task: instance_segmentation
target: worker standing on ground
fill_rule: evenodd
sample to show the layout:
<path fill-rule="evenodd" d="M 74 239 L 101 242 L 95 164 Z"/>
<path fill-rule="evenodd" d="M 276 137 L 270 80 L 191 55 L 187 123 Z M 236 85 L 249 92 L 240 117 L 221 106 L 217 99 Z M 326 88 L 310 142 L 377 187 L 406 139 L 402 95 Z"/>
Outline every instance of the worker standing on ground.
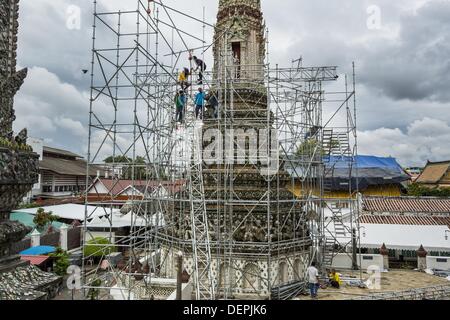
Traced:
<path fill-rule="evenodd" d="M 195 56 L 193 56 L 194 61 L 196 65 L 196 67 L 194 70 L 195 72 L 199 70 L 199 75 L 197 84 L 199 85 L 203 84 L 203 73 L 206 69 L 207 67 L 203 60 L 200 59 Z"/>
<path fill-rule="evenodd" d="M 188 82 L 188 78 L 190 74 L 189 70 L 188 68 L 184 68 L 182 72 L 179 75 L 178 81 L 180 86 L 183 91 L 188 91 L 186 90 L 190 87 L 190 83 Z"/>
<path fill-rule="evenodd" d="M 334 288 L 335 288 L 339 289 L 341 284 L 340 276 L 339 275 L 334 268 L 333 270 L 332 268 L 329 278 L 330 285 Z"/>
<path fill-rule="evenodd" d="M 195 96 L 195 111 L 196 119 L 200 118 L 199 117 L 200 112 L 201 114 L 200 119 L 203 119 L 203 111 L 205 99 L 205 95 L 202 88 L 198 88 L 198 91 Z"/>
<path fill-rule="evenodd" d="M 313 261 L 307 271 L 309 279 L 309 287 L 312 300 L 317 298 L 317 296 L 319 285 L 319 273 L 316 267 L 314 266 L 316 265 L 314 261 Z"/>
<path fill-rule="evenodd" d="M 180 123 L 183 123 L 184 116 L 186 103 L 186 96 L 183 90 L 181 90 L 176 94 L 175 98 L 176 110 L 176 121 Z"/>

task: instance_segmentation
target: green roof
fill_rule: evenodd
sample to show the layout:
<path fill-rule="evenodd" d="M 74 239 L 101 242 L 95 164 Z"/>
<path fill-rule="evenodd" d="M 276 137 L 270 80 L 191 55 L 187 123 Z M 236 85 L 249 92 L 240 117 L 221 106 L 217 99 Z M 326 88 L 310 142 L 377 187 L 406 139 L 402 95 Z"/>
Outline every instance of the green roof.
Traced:
<path fill-rule="evenodd" d="M 36 228 L 33 222 L 34 217 L 35 216 L 25 212 L 13 212 L 11 213 L 10 214 L 10 220 L 13 220 L 18 221 L 22 223 L 26 226 L 28 226 L 32 228 Z M 63 223 L 56 221 L 52 223 L 53 227 L 57 228 L 58 230 L 62 225 Z M 36 210 L 38 209 L 37 207 Z"/>

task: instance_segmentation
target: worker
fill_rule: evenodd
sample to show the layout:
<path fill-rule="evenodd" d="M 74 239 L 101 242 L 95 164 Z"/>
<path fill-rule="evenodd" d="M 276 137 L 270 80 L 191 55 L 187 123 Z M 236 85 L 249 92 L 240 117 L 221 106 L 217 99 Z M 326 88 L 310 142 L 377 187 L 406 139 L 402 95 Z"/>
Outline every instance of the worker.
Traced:
<path fill-rule="evenodd" d="M 180 123 L 183 123 L 184 113 L 185 113 L 186 99 L 187 101 L 186 96 L 183 90 L 181 90 L 176 94 L 175 98 L 176 112 L 176 121 Z"/>
<path fill-rule="evenodd" d="M 309 279 L 309 287 L 312 300 L 317 298 L 317 296 L 319 285 L 319 273 L 316 267 L 315 268 L 316 264 L 314 261 L 311 264 L 311 266 L 307 268 L 307 272 Z"/>
<path fill-rule="evenodd" d="M 198 91 L 195 96 L 195 111 L 196 119 L 198 119 L 201 111 L 201 114 L 200 119 L 203 119 L 203 111 L 205 99 L 205 95 L 202 88 L 198 88 Z"/>
<path fill-rule="evenodd" d="M 182 72 L 180 72 L 179 76 L 178 81 L 180 85 L 182 90 L 185 91 L 190 87 L 190 83 L 188 82 L 188 78 L 190 74 L 189 69 L 185 67 Z"/>
<path fill-rule="evenodd" d="M 200 59 L 195 56 L 193 56 L 194 61 L 196 65 L 196 67 L 194 70 L 195 72 L 199 70 L 198 82 L 196 83 L 199 85 L 203 84 L 203 73 L 206 69 L 207 67 L 203 60 Z"/>
<path fill-rule="evenodd" d="M 336 271 L 335 269 L 332 269 L 330 274 L 329 277 L 329 282 L 332 287 L 335 288 L 339 289 L 341 284 L 340 276 L 339 275 Z"/>
<path fill-rule="evenodd" d="M 207 98 L 208 103 L 213 112 L 213 116 L 216 120 L 218 117 L 218 102 L 217 97 L 214 91 L 210 91 Z"/>

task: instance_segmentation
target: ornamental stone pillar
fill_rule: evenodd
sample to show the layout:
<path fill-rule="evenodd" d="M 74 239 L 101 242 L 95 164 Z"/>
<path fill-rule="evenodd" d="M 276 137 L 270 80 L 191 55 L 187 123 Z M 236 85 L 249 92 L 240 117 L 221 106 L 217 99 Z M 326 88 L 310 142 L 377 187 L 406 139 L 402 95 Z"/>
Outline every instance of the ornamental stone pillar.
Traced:
<path fill-rule="evenodd" d="M 419 249 L 417 251 L 417 263 L 419 271 L 424 271 L 426 268 L 427 270 L 427 265 L 426 258 L 428 253 L 424 248 L 422 244 Z"/>
<path fill-rule="evenodd" d="M 386 247 L 385 243 L 384 242 L 380 249 L 380 253 L 383 257 L 383 268 L 384 270 L 388 270 L 389 268 L 389 251 Z"/>

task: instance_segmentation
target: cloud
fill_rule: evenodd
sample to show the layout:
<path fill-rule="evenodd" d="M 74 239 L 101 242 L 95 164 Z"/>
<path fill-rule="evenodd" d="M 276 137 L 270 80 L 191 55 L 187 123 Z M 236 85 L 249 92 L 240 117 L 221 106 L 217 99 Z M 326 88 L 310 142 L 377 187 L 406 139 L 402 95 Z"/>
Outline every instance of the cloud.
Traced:
<path fill-rule="evenodd" d="M 55 144 L 60 147 L 68 147 L 72 150 L 83 154 L 87 144 L 87 125 L 89 106 L 89 102 L 87 94 L 79 91 L 75 86 L 61 81 L 58 76 L 41 67 L 31 67 L 29 71 L 28 75 L 19 93 L 15 98 L 15 109 L 17 119 L 14 124 L 14 130 L 17 131 L 24 127 L 28 128 L 29 135 L 42 138 Z"/>
<path fill-rule="evenodd" d="M 60 118 L 56 120 L 56 125 L 60 128 L 67 131 L 72 134 L 78 136 L 85 138 L 87 135 L 87 128 L 84 127 L 79 121 L 75 121 L 69 118 Z"/>
<path fill-rule="evenodd" d="M 423 118 L 425 119 L 415 121 L 410 124 L 405 132 L 399 129 L 380 128 L 375 130 L 359 132 L 359 150 L 361 154 L 368 154 L 380 156 L 394 156 L 403 166 L 423 166 L 427 160 L 434 161 L 440 161 L 444 159 L 450 159 L 450 125 L 446 121 L 429 118 Z"/>
<path fill-rule="evenodd" d="M 403 16 L 400 21 L 401 27 L 399 36 L 390 40 L 382 39 L 373 42 L 375 49 L 368 47 L 362 67 L 363 71 L 361 79 L 368 86 L 379 89 L 386 95 L 396 100 L 406 99 L 415 101 L 423 100 L 444 102 L 448 103 L 450 99 L 450 91 L 447 86 L 450 81 L 450 18 L 450 2 L 437 0 L 426 3 L 413 14 Z"/>
<path fill-rule="evenodd" d="M 272 65 L 291 66 L 291 60 L 303 56 L 305 65 L 338 65 L 340 73 L 350 73 L 351 62 L 356 61 L 357 77 L 358 128 L 361 133 L 360 150 L 381 155 L 398 155 L 401 161 L 418 163 L 432 157 L 437 160 L 449 158 L 445 119 L 450 119 L 450 71 L 450 1 L 432 0 L 315 0 L 288 0 L 278 1 L 262 0 L 265 21 L 270 30 L 269 37 L 270 61 Z M 44 138 L 55 147 L 67 148 L 77 153 L 86 154 L 89 110 L 89 98 L 90 76 L 80 71 L 90 67 L 92 38 L 92 1 L 80 0 L 21 0 L 18 57 L 19 64 L 30 68 L 29 75 L 16 99 L 16 131 L 27 126 L 31 135 Z M 215 23 L 218 0 L 195 0 L 191 1 L 165 0 L 165 4 L 202 20 L 202 7 L 206 6 L 206 22 Z M 99 97 L 94 112 L 105 124 L 114 121 L 112 102 L 104 97 Z M 172 13 L 175 23 L 187 33 L 202 37 L 202 24 Z M 369 30 L 366 25 L 368 17 L 367 7 L 376 4 L 381 10 L 381 30 Z M 134 8 L 136 2 L 119 0 L 98 0 L 98 7 L 110 10 Z M 68 9 L 72 5 L 80 6 L 80 29 L 67 29 Z M 129 122 L 133 114 L 127 102 L 121 102 L 118 115 L 120 123 Z M 110 47 L 114 47 L 117 39 L 113 36 L 95 39 L 100 46 L 108 42 Z M 123 18 L 122 25 L 123 31 L 135 29 L 136 22 Z M 164 39 L 160 38 L 160 59 L 169 53 Z M 100 148 L 103 134 L 93 134 L 93 148 Z M 186 49 L 175 31 L 174 43 L 177 51 Z M 184 39 L 189 47 L 199 43 L 185 34 Z M 171 42 L 171 30 L 161 25 L 167 41 Z M 160 20 L 171 24 L 164 10 L 160 8 Z M 212 55 L 210 50 L 205 54 L 207 66 L 212 66 Z M 207 26 L 205 40 L 211 41 L 213 29 Z M 182 68 L 186 63 L 187 54 L 183 54 L 177 66 Z M 130 137 L 120 137 L 120 143 L 126 148 Z M 112 151 L 111 144 L 102 148 L 106 155 Z"/>

